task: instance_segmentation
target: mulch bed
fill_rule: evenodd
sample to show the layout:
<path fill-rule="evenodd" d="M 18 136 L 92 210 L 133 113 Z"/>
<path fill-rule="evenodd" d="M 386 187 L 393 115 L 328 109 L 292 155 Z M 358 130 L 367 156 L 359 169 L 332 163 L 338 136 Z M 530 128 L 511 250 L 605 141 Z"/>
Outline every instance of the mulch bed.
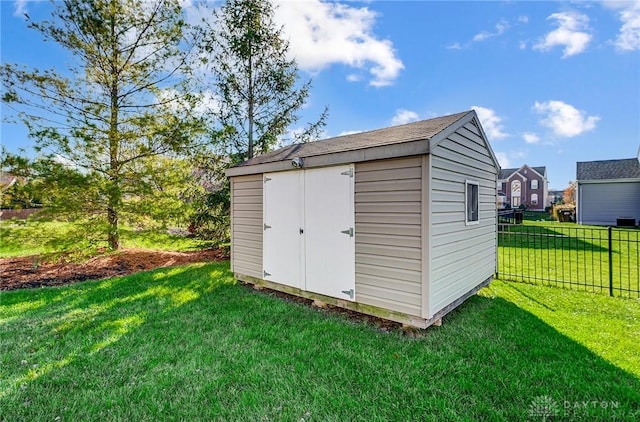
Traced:
<path fill-rule="evenodd" d="M 62 257 L 52 261 L 36 256 L 9 258 L 0 258 L 0 291 L 65 285 L 88 280 L 94 280 L 126 275 L 157 268 L 174 266 L 200 262 L 210 262 L 228 259 L 227 250 L 216 249 L 188 252 L 169 252 L 135 249 L 123 249 L 117 253 L 97 256 L 83 263 L 68 262 Z M 330 305 L 318 311 L 343 314 L 350 320 L 370 324 L 382 331 L 393 331 L 401 328 L 401 324 Z M 264 289 L 261 293 L 278 297 L 283 300 L 312 306 L 312 301 L 307 299 L 268 289 Z M 404 329 L 406 335 L 415 336 L 423 330 Z M 245 284 L 248 289 L 253 286 Z"/>
<path fill-rule="evenodd" d="M 65 262 L 64 256 L 53 262 L 44 260 L 38 256 L 7 258 L 0 259 L 0 290 L 13 290 L 17 289 L 64 285 L 87 280 L 101 279 L 131 274 L 156 268 L 202 262 L 220 261 L 228 258 L 224 251 L 219 249 L 188 252 L 170 252 L 134 249 L 124 249 L 118 253 L 98 256 L 82 263 Z"/>

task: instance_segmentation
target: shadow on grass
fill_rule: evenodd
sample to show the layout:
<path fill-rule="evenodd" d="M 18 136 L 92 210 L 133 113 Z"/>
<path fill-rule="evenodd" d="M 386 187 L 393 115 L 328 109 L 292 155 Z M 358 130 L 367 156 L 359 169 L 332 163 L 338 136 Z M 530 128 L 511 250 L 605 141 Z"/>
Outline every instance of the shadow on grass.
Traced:
<path fill-rule="evenodd" d="M 598 252 L 607 252 L 608 233 L 606 229 L 574 227 L 564 227 L 554 228 L 541 226 L 513 225 L 503 227 L 498 233 L 498 242 L 500 247 L 506 247 L 532 249 L 553 249 L 571 251 Z"/>
<path fill-rule="evenodd" d="M 120 278 L 60 288 L 5 293 L 0 301 L 3 351 L 1 370 L 0 406 L 6 419 L 107 419 L 328 420 L 520 420 L 529 418 L 546 403 L 557 416 L 627 419 L 639 414 L 640 379 L 608 362 L 533 315 L 501 297 L 474 297 L 447 317 L 443 326 L 427 330 L 421 339 L 404 338 L 400 331 L 388 333 L 338 315 L 251 291 L 234 284 L 226 263 L 166 269 Z M 599 403 L 576 409 L 573 404 L 586 401 Z"/>
<path fill-rule="evenodd" d="M 100 281 L 91 281 L 60 288 L 48 288 L 2 293 L 0 299 L 0 327 L 4 328 L 1 336 L 3 347 L 3 363 L 11 359 L 11 351 L 22 355 L 20 360 L 16 354 L 12 363 L 21 362 L 24 366 L 33 361 L 46 363 L 31 363 L 27 372 L 11 379 L 3 379 L 0 399 L 26 383 L 37 379 L 54 369 L 66 366 L 82 356 L 93 353 L 113 343 L 146 322 L 148 314 L 161 315 L 185 305 L 227 283 L 233 283 L 227 263 L 203 264 L 168 268 Z M 24 343 L 20 344 L 21 339 L 30 345 L 28 350 L 24 350 Z M 58 342 L 64 342 L 66 347 L 58 347 Z M 22 329 L 26 326 L 28 331 Z"/>

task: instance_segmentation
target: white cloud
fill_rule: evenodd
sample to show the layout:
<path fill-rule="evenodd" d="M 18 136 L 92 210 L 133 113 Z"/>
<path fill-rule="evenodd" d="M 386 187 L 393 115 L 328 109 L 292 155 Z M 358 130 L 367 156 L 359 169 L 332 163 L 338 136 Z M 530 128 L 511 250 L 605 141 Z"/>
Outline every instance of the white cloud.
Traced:
<path fill-rule="evenodd" d="M 548 51 L 557 46 L 564 46 L 562 59 L 584 52 L 591 40 L 592 36 L 589 32 L 589 18 L 585 15 L 578 12 L 559 12 L 550 15 L 546 20 L 555 20 L 558 26 L 558 28 L 548 33 L 540 42 L 533 46 L 533 50 Z"/>
<path fill-rule="evenodd" d="M 284 30 L 290 41 L 290 52 L 302 70 L 318 71 L 333 64 L 341 64 L 360 69 L 367 69 L 371 76 L 369 84 L 377 87 L 391 85 L 404 67 L 402 61 L 397 57 L 391 40 L 381 39 L 374 34 L 374 26 L 378 14 L 365 7 L 359 8 L 339 3 L 325 3 L 318 0 L 307 1 L 277 1 L 275 19 L 278 24 L 283 25 Z"/>
<path fill-rule="evenodd" d="M 545 102 L 535 102 L 533 107 L 536 112 L 545 116 L 540 122 L 543 126 L 549 127 L 556 136 L 569 138 L 574 137 L 588 131 L 595 129 L 596 123 L 601 118 L 597 116 L 587 116 L 586 112 L 577 109 L 571 105 L 562 101 L 552 100 Z"/>
<path fill-rule="evenodd" d="M 524 132 L 522 136 L 526 143 L 529 144 L 535 144 L 539 142 L 540 140 L 539 136 L 537 134 L 530 132 Z"/>
<path fill-rule="evenodd" d="M 298 143 L 302 141 L 301 137 L 305 132 L 307 128 L 301 127 L 295 127 L 297 128 L 292 128 L 286 131 L 286 133 L 279 137 L 274 147 L 276 149 L 284 147 L 293 143 Z M 327 138 L 328 136 L 327 131 L 321 130 L 316 136 L 304 140 L 307 142 L 314 141 Z"/>
<path fill-rule="evenodd" d="M 502 118 L 496 114 L 494 110 L 478 106 L 472 106 L 471 108 L 476 111 L 483 127 L 490 140 L 501 139 L 509 136 L 504 130 L 502 123 L 501 125 Z"/>
<path fill-rule="evenodd" d="M 477 34 L 473 38 L 473 42 L 478 42 L 483 41 L 490 38 L 502 35 L 509 27 L 509 23 L 502 21 L 495 25 L 496 32 L 483 31 Z"/>
<path fill-rule="evenodd" d="M 337 136 L 343 136 L 360 133 L 363 132 L 360 130 L 353 130 L 349 131 L 344 131 L 338 134 Z"/>
<path fill-rule="evenodd" d="M 511 167 L 511 164 L 509 159 L 507 153 L 503 152 L 495 152 L 496 159 L 497 159 L 502 169 L 503 168 L 507 168 Z"/>
<path fill-rule="evenodd" d="M 190 111 L 196 115 L 204 115 L 210 113 L 219 111 L 220 107 L 220 99 L 217 94 L 210 90 L 203 91 L 202 93 L 197 94 L 193 94 L 199 97 L 194 109 L 191 103 L 181 98 L 179 93 L 174 89 L 163 89 L 157 95 L 157 102 L 166 102 L 164 107 L 174 112 L 181 112 Z"/>
<path fill-rule="evenodd" d="M 640 0 L 633 0 L 629 1 L 604 1 L 603 6 L 618 11 L 618 17 L 622 24 L 620 28 L 619 33 L 615 41 L 616 48 L 621 51 L 631 51 L 640 50 Z"/>
<path fill-rule="evenodd" d="M 28 16 L 28 12 L 27 7 L 28 3 L 35 3 L 43 1 L 44 0 L 15 0 L 13 3 L 14 9 L 13 16 L 20 17 Z"/>
<path fill-rule="evenodd" d="M 74 169 L 78 170 L 79 168 L 78 164 L 70 158 L 64 156 L 57 153 L 55 153 L 53 158 L 55 162 L 59 163 L 65 167 L 70 169 Z"/>
<path fill-rule="evenodd" d="M 519 49 L 521 50 L 525 50 L 527 47 L 527 42 L 525 41 L 519 41 Z"/>
<path fill-rule="evenodd" d="M 23 16 L 26 12 L 27 14 L 27 6 L 28 0 L 18 0 L 14 1 L 14 11 L 13 15 L 16 16 Z"/>
<path fill-rule="evenodd" d="M 495 37 L 501 36 L 512 27 L 528 23 L 528 16 L 519 16 L 519 17 L 510 21 L 502 18 L 494 27 L 494 31 L 482 31 L 473 36 L 471 40 L 464 43 L 456 42 L 451 43 L 445 46 L 446 49 L 457 50 L 461 50 L 469 48 L 475 43 L 482 42 Z"/>
<path fill-rule="evenodd" d="M 399 125 L 404 124 L 415 121 L 419 120 L 419 115 L 412 111 L 404 109 L 398 109 L 393 117 L 391 121 L 391 125 L 396 126 L 394 125 Z"/>

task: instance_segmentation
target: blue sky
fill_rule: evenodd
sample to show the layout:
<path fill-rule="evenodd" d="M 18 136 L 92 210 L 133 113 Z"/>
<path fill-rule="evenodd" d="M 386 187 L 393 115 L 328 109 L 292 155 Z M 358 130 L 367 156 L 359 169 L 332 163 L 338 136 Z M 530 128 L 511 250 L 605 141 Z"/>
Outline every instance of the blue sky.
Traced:
<path fill-rule="evenodd" d="M 388 126 L 476 108 L 493 148 L 503 167 L 546 166 L 551 188 L 563 189 L 575 178 L 576 162 L 635 157 L 640 145 L 640 1 L 557 2 L 509 1 L 500 2 L 412 1 L 324 2 L 309 1 L 278 1 L 277 20 L 283 25 L 304 78 L 313 78 L 313 87 L 308 103 L 303 111 L 300 125 L 315 119 L 326 104 L 330 112 L 325 131 L 326 137 Z M 51 9 L 49 2 L 1 1 L 1 58 L 3 63 L 16 63 L 43 68 L 63 66 L 68 60 L 56 46 L 43 42 L 35 31 L 27 29 L 23 13 L 27 12 L 34 20 L 46 19 Z M 32 147 L 24 128 L 2 122 L 1 143 L 11 151 Z M 187 15 L 195 19 L 198 14 L 189 0 L 183 0 Z M 3 117 L 9 115 L 3 105 Z"/>

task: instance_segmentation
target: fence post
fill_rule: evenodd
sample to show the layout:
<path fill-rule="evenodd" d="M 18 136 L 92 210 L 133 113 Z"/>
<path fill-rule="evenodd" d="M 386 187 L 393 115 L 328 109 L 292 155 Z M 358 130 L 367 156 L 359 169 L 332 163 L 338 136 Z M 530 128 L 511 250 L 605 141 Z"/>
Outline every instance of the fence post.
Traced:
<path fill-rule="evenodd" d="M 609 271 L 609 293 L 612 298 L 613 296 L 613 277 L 612 246 L 612 228 L 610 225 L 608 228 L 608 249 Z"/>

